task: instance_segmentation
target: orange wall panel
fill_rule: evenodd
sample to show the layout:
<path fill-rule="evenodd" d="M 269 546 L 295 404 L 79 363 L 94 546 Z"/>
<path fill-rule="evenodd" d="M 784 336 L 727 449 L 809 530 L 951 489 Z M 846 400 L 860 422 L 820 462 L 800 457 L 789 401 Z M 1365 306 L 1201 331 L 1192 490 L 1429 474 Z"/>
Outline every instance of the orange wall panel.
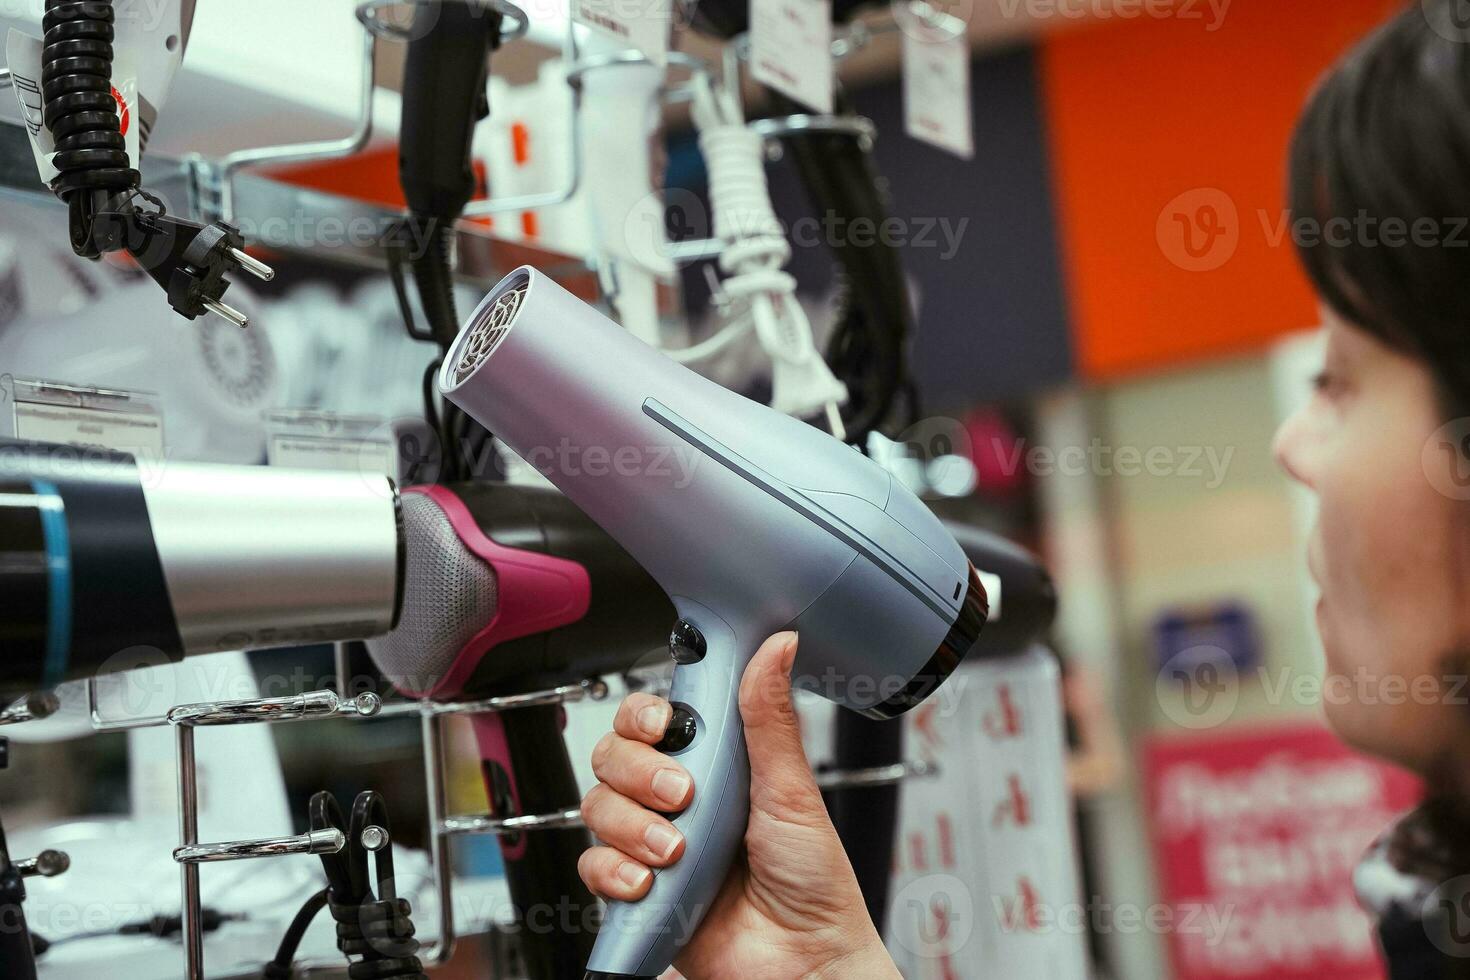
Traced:
<path fill-rule="evenodd" d="M 1297 266 L 1284 212 L 1287 150 L 1291 129 L 1315 78 L 1349 46 L 1401 6 L 1389 0 L 1234 0 L 1217 24 L 1203 1 L 1189 8 L 1206 11 L 1204 17 L 1158 16 L 1055 32 L 1043 42 L 1040 61 L 1056 203 L 1079 372 L 1088 379 L 1107 379 L 1252 348 L 1284 332 L 1317 322 L 1312 291 Z"/>

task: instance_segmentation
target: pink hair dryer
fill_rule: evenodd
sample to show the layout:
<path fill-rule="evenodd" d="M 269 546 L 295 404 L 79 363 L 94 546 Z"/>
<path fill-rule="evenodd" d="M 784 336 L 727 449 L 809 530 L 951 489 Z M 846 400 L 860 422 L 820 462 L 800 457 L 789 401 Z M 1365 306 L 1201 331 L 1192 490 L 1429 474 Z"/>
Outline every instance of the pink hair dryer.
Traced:
<path fill-rule="evenodd" d="M 555 490 L 485 482 L 412 487 L 401 494 L 406 552 L 402 617 L 394 630 L 367 642 L 375 663 L 398 689 L 415 696 L 442 699 L 515 693 L 627 670 L 659 647 L 675 611 L 665 594 L 641 567 L 595 523 Z M 581 970 L 596 937 L 580 924 L 596 912 L 595 901 L 575 873 L 576 859 L 591 841 L 581 828 L 536 829 L 498 837 L 513 904 L 523 918 L 533 909 L 569 909 L 544 925 L 556 931 L 524 944 L 525 965 L 532 980 L 560 980 Z M 559 811 L 575 805 L 578 789 L 562 736 L 564 714 L 558 704 L 471 715 L 490 812 L 500 818 Z"/>

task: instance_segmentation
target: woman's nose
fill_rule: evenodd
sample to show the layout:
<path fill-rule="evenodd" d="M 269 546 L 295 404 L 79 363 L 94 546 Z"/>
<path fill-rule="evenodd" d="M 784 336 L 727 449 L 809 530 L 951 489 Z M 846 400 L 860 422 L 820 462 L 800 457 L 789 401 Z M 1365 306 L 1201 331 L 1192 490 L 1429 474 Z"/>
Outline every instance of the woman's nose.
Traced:
<path fill-rule="evenodd" d="M 1279 427 L 1274 438 L 1272 448 L 1275 459 L 1290 478 L 1310 489 L 1315 489 L 1310 469 L 1307 464 L 1307 445 L 1309 437 L 1308 408 L 1303 408 L 1289 416 Z"/>

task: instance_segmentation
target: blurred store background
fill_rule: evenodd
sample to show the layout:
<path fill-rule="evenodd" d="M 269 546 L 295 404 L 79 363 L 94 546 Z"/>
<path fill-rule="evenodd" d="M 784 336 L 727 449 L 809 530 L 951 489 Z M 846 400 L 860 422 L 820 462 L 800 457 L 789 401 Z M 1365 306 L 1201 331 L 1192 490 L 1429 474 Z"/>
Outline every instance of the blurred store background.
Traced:
<path fill-rule="evenodd" d="M 936 510 L 1002 532 L 1046 558 L 1062 601 L 1053 639 L 1064 671 L 1084 904 L 1055 909 L 1022 878 L 977 902 L 1002 928 L 1085 932 L 1097 976 L 1145 979 L 1380 978 L 1369 925 L 1354 903 L 1348 873 L 1375 833 L 1418 796 L 1412 780 L 1344 749 L 1321 725 L 1320 664 L 1303 553 L 1311 512 L 1271 459 L 1272 431 L 1310 389 L 1318 312 L 1295 260 L 1283 193 L 1289 128 L 1314 78 L 1343 49 L 1400 5 L 1381 0 L 959 0 L 971 32 L 974 158 L 965 161 L 904 136 L 897 35 L 881 36 L 842 67 L 854 106 L 877 123 L 876 161 L 892 196 L 892 229 L 829 228 L 809 211 L 787 160 L 771 164 L 772 195 L 794 238 L 792 268 L 813 311 L 831 303 L 837 279 L 824 235 L 898 234 L 920 312 L 912 353 L 924 420 L 897 438 Z M 250 463 L 293 450 L 292 437 L 324 411 L 373 431 L 420 412 L 419 380 L 432 349 L 404 338 L 389 277 L 364 258 L 350 221 L 278 230 L 274 284 L 239 286 L 230 294 L 255 313 L 251 343 L 228 331 L 205 343 L 135 271 L 74 260 L 56 201 L 38 191 L 15 126 L 6 126 L 0 208 L 0 398 L 17 399 L 11 380 L 33 375 L 170 393 L 163 429 L 167 452 Z M 360 78 L 360 33 L 346 0 L 313 0 L 311 28 L 280 38 L 271 22 L 303 5 L 280 0 L 237 3 L 201 2 L 184 81 L 152 141 L 159 158 L 338 135 L 351 125 Z M 373 786 L 410 803 L 422 774 L 414 721 L 357 729 L 278 728 L 289 814 L 316 788 Z M 487 194 L 556 187 L 566 136 L 537 116 L 530 90 L 552 62 L 520 45 L 498 58 L 482 161 Z M 47 789 L 43 800 L 0 782 L 13 826 L 128 808 L 128 735 L 50 742 L 16 755 L 16 769 Z M 396 206 L 396 48 L 380 44 L 379 127 L 354 159 L 268 171 L 306 205 L 325 193 Z M 497 216 L 464 303 L 527 256 L 549 266 L 583 230 L 547 209 Z M 705 170 L 681 106 L 669 108 L 664 177 L 673 240 L 707 234 Z M 695 263 L 661 286 L 664 304 L 686 304 L 696 324 L 710 297 L 703 271 Z M 935 953 L 914 976 L 985 976 L 972 950 Z M 605 728 L 611 703 L 571 709 L 575 757 Z M 495 875 L 499 859 L 487 838 L 459 849 L 460 870 Z M 473 810 L 480 777 L 465 755 L 452 778 L 457 810 Z M 395 816 L 405 845 L 423 846 L 423 813 L 408 806 Z M 139 364 L 107 346 L 151 331 L 156 345 Z M 331 683 L 332 650 L 322 648 L 301 684 Z M 212 419 L 200 443 L 167 412 Z M 256 675 L 290 674 L 285 659 L 257 656 Z"/>

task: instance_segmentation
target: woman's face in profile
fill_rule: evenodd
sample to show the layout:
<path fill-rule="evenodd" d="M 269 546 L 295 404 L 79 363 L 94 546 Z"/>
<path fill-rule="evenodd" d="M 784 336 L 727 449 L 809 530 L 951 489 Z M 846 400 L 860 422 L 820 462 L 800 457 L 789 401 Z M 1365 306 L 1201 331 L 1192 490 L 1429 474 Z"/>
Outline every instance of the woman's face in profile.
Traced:
<path fill-rule="evenodd" d="M 1453 447 L 1431 445 L 1442 423 L 1430 374 L 1421 363 L 1323 310 L 1327 344 L 1324 368 L 1310 403 L 1284 423 L 1276 436 L 1275 453 L 1289 476 L 1315 493 L 1320 507 L 1308 550 L 1308 566 L 1321 594 L 1315 617 L 1327 657 L 1322 699 L 1329 723 L 1348 744 L 1423 772 L 1450 735 L 1454 700 L 1470 697 L 1445 675 L 1464 672 L 1446 658 L 1462 646 L 1458 534 L 1456 509 L 1467 505 L 1437 490 L 1460 465 Z"/>

